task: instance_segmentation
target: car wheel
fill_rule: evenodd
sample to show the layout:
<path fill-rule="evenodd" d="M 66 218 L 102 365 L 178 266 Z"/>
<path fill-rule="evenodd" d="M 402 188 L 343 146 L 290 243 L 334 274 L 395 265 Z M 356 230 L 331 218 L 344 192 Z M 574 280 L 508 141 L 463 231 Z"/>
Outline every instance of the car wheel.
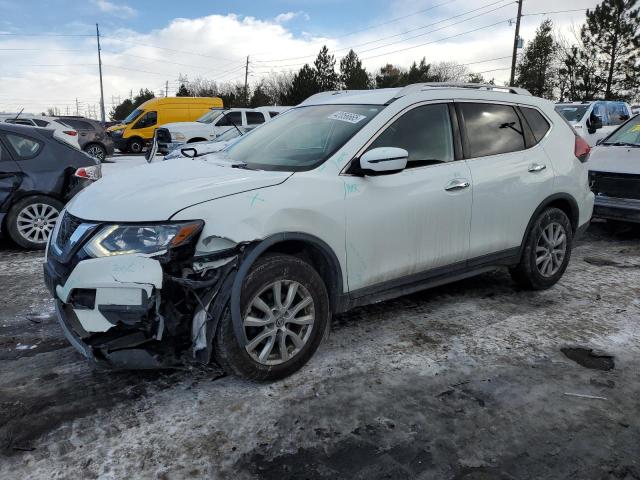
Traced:
<path fill-rule="evenodd" d="M 510 269 L 511 277 L 522 287 L 536 290 L 545 289 L 554 285 L 562 276 L 567 267 L 570 258 L 573 239 L 573 233 L 570 220 L 564 212 L 557 208 L 548 208 L 538 216 L 526 239 L 520 262 L 516 267 Z"/>
<path fill-rule="evenodd" d="M 136 154 L 141 153 L 144 147 L 143 143 L 141 140 L 137 139 L 133 139 L 129 141 L 128 146 L 128 152 Z"/>
<path fill-rule="evenodd" d="M 15 204 L 11 209 L 7 217 L 7 226 L 9 235 L 14 242 L 20 246 L 27 249 L 44 249 L 58 217 L 64 206 L 61 202 L 50 197 L 38 195 L 22 199 Z"/>
<path fill-rule="evenodd" d="M 244 280 L 241 296 L 241 307 L 243 327 L 248 343 L 242 348 L 236 337 L 228 308 L 218 326 L 213 345 L 214 357 L 218 364 L 228 373 L 255 380 L 274 380 L 288 376 L 302 367 L 316 351 L 329 324 L 330 310 L 327 289 L 321 277 L 309 264 L 294 256 L 279 254 L 270 254 L 257 261 Z"/>
<path fill-rule="evenodd" d="M 103 161 L 106 157 L 107 153 L 105 147 L 99 144 L 93 143 L 85 146 L 84 151 L 91 156 L 98 159 L 98 160 Z"/>

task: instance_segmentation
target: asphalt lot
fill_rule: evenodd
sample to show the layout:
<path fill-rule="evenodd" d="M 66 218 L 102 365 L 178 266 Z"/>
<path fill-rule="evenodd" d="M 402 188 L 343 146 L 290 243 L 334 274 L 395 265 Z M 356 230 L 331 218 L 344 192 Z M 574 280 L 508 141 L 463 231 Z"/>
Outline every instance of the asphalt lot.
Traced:
<path fill-rule="evenodd" d="M 558 285 L 544 292 L 520 292 L 502 270 L 446 286 L 356 310 L 334 319 L 330 336 L 308 365 L 290 378 L 266 385 L 223 376 L 216 367 L 162 372 L 114 372 L 93 370 L 65 341 L 53 315 L 53 307 L 41 279 L 41 253 L 19 251 L 5 242 L 0 244 L 0 436 L 0 478 L 302 478 L 575 479 L 640 479 L 640 230 L 611 234 L 596 223 L 575 249 L 568 271 Z M 593 349 L 601 358 L 584 355 L 574 348 Z"/>

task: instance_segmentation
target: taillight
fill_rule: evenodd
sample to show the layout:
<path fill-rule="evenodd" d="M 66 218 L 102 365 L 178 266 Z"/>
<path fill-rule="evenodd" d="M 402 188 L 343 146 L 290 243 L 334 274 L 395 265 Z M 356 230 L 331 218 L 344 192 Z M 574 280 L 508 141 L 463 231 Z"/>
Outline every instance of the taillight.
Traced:
<path fill-rule="evenodd" d="M 94 166 L 82 167 L 77 169 L 74 174 L 74 176 L 79 178 L 86 179 L 94 181 L 101 179 L 101 165 L 96 165 Z"/>
<path fill-rule="evenodd" d="M 585 163 L 587 162 L 590 154 L 591 148 L 587 142 L 580 136 L 576 134 L 575 136 L 575 140 L 574 153 L 576 157 L 580 162 Z"/>
<path fill-rule="evenodd" d="M 63 131 L 63 133 L 64 133 L 71 136 L 77 136 L 77 131 L 73 130 L 69 130 L 67 131 Z"/>

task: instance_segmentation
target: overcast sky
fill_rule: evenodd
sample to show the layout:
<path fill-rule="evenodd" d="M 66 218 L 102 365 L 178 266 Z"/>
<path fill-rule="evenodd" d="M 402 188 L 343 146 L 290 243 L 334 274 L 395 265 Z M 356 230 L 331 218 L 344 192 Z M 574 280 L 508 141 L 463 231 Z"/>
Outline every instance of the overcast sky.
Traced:
<path fill-rule="evenodd" d="M 248 54 L 251 84 L 272 71 L 296 70 L 305 62 L 312 62 L 321 46 L 326 44 L 338 60 L 352 46 L 371 72 L 388 63 L 406 66 L 424 56 L 430 62 L 454 60 L 501 83 L 508 79 L 514 28 L 508 21 L 516 19 L 517 7 L 515 0 L 262 0 L 172 1 L 156 0 L 47 0 L 0 0 L 0 111 L 42 112 L 48 107 L 58 107 L 62 113 L 75 113 L 77 97 L 82 115 L 88 106 L 98 108 L 99 88 L 95 32 L 95 23 L 99 23 L 102 36 L 104 89 L 107 113 L 112 103 L 142 88 L 149 88 L 158 95 L 168 82 L 170 95 L 175 94 L 180 73 L 191 78 L 199 76 L 222 82 L 244 80 L 244 63 Z M 568 35 L 572 27 L 584 21 L 584 11 L 558 12 L 567 10 L 593 8 L 598 0 L 524 0 L 521 36 L 527 41 L 531 39 L 538 24 L 546 17 L 551 18 L 560 31 Z"/>

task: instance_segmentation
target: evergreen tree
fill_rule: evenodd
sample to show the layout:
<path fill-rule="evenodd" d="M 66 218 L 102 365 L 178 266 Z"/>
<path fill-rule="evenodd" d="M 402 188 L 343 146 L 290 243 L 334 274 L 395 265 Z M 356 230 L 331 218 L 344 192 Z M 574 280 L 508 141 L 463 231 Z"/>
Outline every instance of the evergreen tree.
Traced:
<path fill-rule="evenodd" d="M 111 110 L 109 114 L 111 120 L 116 121 L 120 121 L 125 119 L 134 108 L 133 103 L 131 100 L 127 98 L 122 102 L 118 105 L 114 106 Z"/>
<path fill-rule="evenodd" d="M 183 83 L 181 83 L 176 93 L 176 97 L 186 97 L 191 96 L 189 90 L 185 84 Z"/>
<path fill-rule="evenodd" d="M 337 90 L 338 86 L 338 75 L 335 71 L 335 64 L 336 62 L 334 56 L 329 54 L 327 46 L 323 46 L 314 62 L 316 81 L 321 91 Z"/>
<path fill-rule="evenodd" d="M 349 90 L 368 89 L 370 86 L 369 76 L 365 68 L 362 67 L 362 62 L 354 51 L 350 50 L 346 56 L 341 59 L 340 64 L 340 79 L 345 89 Z"/>
<path fill-rule="evenodd" d="M 431 65 L 426 63 L 426 59 L 423 57 L 418 65 L 415 61 L 414 61 L 407 72 L 402 75 L 402 79 L 401 83 L 404 85 L 407 85 L 415 83 L 428 82 L 436 81 L 431 73 L 430 74 Z"/>
<path fill-rule="evenodd" d="M 315 93 L 319 93 L 322 90 L 318 81 L 316 71 L 306 63 L 294 76 L 287 95 L 287 101 L 286 103 L 292 106 L 296 105 Z"/>
<path fill-rule="evenodd" d="M 375 77 L 376 88 L 389 88 L 401 86 L 403 85 L 404 78 L 403 72 L 397 67 L 391 64 L 388 64 L 380 68 L 380 73 Z"/>
<path fill-rule="evenodd" d="M 599 61 L 600 75 L 604 80 L 604 99 L 613 99 L 624 96 L 625 83 L 637 68 L 638 54 L 640 47 L 640 21 L 639 10 L 636 6 L 638 0 L 604 0 L 593 10 L 587 10 L 586 17 L 586 22 L 581 31 L 582 40 L 584 45 L 595 52 Z"/>
<path fill-rule="evenodd" d="M 134 108 L 136 108 L 148 100 L 149 100 L 156 97 L 155 96 L 153 92 L 147 89 L 140 89 L 139 93 L 135 96 L 133 100 L 133 104 Z"/>
<path fill-rule="evenodd" d="M 528 90 L 535 96 L 548 98 L 552 98 L 553 94 L 555 76 L 552 72 L 556 50 L 555 42 L 552 36 L 553 25 L 550 19 L 546 19 L 539 25 L 534 38 L 526 47 L 516 69 L 516 85 Z"/>
<path fill-rule="evenodd" d="M 267 95 L 265 87 L 262 81 L 254 88 L 249 104 L 250 108 L 255 108 L 263 106 L 272 105 L 276 103 Z"/>

